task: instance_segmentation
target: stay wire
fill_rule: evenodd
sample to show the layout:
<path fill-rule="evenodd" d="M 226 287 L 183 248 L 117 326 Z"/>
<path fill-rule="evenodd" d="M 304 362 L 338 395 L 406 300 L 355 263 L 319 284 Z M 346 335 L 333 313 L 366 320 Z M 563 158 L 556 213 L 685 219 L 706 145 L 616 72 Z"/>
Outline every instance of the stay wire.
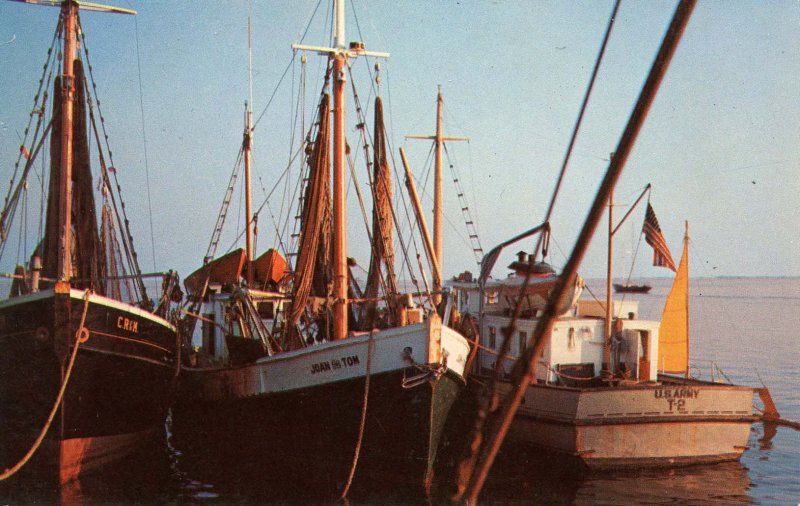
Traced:
<path fill-rule="evenodd" d="M 143 151 L 145 169 L 149 224 L 150 230 L 152 261 L 153 259 L 153 270 L 156 271 L 156 258 L 153 217 L 149 169 L 148 146 L 147 141 L 145 115 L 143 101 L 143 91 L 140 50 L 138 23 L 137 17 L 134 16 L 135 33 L 137 64 L 140 110 L 142 129 Z"/>
<path fill-rule="evenodd" d="M 277 84 L 264 108 L 252 126 L 251 130 L 254 131 L 269 108 L 287 74 L 292 67 L 294 63 L 296 55 L 296 51 L 295 51 Z M 322 0 L 319 0 L 312 14 L 300 39 L 301 44 L 308 33 L 311 24 L 321 4 Z"/>
<path fill-rule="evenodd" d="M 597 77 L 620 4 L 620 0 L 616 0 L 607 27 L 591 76 L 572 134 L 560 171 L 559 176 L 550 201 L 544 220 L 544 222 L 549 222 L 562 184 L 583 119 Z M 542 239 L 540 235 L 534 254 L 535 259 L 538 255 L 542 245 Z"/>

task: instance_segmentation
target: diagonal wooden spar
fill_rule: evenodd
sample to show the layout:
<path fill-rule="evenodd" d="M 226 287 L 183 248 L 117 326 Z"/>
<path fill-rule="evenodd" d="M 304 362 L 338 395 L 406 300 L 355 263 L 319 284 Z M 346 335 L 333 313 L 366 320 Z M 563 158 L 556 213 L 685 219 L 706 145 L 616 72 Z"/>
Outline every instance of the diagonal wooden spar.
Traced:
<path fill-rule="evenodd" d="M 64 4 L 70 1 L 75 4 L 77 4 L 79 9 L 83 10 L 134 15 L 138 13 L 134 10 L 94 3 L 72 0 L 6 0 L 9 1 L 34 5 L 61 7 Z"/>

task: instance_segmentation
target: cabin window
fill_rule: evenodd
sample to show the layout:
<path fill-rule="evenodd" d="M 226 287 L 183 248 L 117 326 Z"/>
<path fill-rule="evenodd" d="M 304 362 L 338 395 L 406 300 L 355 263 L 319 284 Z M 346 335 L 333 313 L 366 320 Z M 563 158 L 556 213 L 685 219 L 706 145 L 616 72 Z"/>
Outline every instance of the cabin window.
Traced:
<path fill-rule="evenodd" d="M 649 359 L 650 332 L 643 330 L 639 332 L 641 341 L 640 354 L 639 352 L 640 358 Z"/>
<path fill-rule="evenodd" d="M 495 291 L 488 291 L 486 294 L 486 303 L 489 304 L 496 304 L 498 300 L 498 293 Z"/>
<path fill-rule="evenodd" d="M 496 348 L 496 327 L 490 326 L 489 329 L 489 348 L 493 350 Z"/>
<path fill-rule="evenodd" d="M 575 329 L 571 327 L 570 326 L 568 333 L 568 350 L 572 351 L 574 350 L 576 346 L 575 333 Z"/>
<path fill-rule="evenodd" d="M 520 331 L 519 334 L 519 356 L 522 356 L 526 348 L 528 336 L 526 331 Z"/>
<path fill-rule="evenodd" d="M 241 338 L 242 336 L 243 338 L 242 328 L 239 321 L 235 320 L 231 322 L 231 329 L 230 331 L 232 336 Z"/>
<path fill-rule="evenodd" d="M 203 314 L 202 327 L 202 347 L 210 354 L 215 354 L 215 316 L 213 313 Z"/>
<path fill-rule="evenodd" d="M 640 352 L 638 367 L 638 379 L 649 380 L 651 370 L 649 356 L 651 333 L 643 330 L 639 332 L 641 341 Z"/>
<path fill-rule="evenodd" d="M 259 315 L 263 319 L 275 319 L 275 303 L 271 301 L 262 302 L 257 305 Z"/>
<path fill-rule="evenodd" d="M 231 336 L 240 338 L 245 337 L 242 326 L 242 320 L 243 318 L 242 309 L 237 303 L 228 308 L 227 321 L 230 323 L 229 332 Z"/>

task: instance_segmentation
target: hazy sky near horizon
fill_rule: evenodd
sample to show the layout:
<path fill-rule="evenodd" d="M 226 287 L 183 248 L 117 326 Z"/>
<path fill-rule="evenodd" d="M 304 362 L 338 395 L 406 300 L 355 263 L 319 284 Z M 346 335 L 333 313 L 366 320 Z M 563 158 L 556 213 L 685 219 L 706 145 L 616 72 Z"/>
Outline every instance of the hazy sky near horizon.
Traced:
<path fill-rule="evenodd" d="M 191 2 L 121 0 L 113 4 L 138 10 L 136 17 L 89 12 L 81 13 L 92 64 L 142 270 L 177 269 L 184 277 L 201 264 L 241 142 L 244 102 L 247 98 L 247 16 L 252 10 L 254 115 L 258 118 L 254 147 L 254 202 L 260 206 L 289 163 L 292 109 L 300 76 L 298 57 L 292 66 L 291 44 L 300 41 L 311 19 L 304 44 L 329 45 L 329 6 L 316 0 Z M 347 40 L 364 40 L 367 49 L 392 53 L 380 67 L 393 157 L 404 146 L 419 184 L 425 184 L 424 208 L 431 209 L 432 178 L 427 175 L 429 142 L 404 139 L 405 134 L 434 134 L 437 85 L 443 85 L 445 134 L 470 137 L 470 143 L 451 143 L 447 148 L 467 196 L 485 250 L 539 223 L 543 218 L 613 6 L 611 1 L 347 1 Z M 631 204 L 648 182 L 653 184 L 651 201 L 677 263 L 685 220 L 690 221 L 692 276 L 800 276 L 800 44 L 800 0 L 754 1 L 699 1 L 614 194 L 619 204 Z M 649 70 L 676 5 L 675 1 L 623 1 L 555 212 L 550 262 L 564 265 Z M 0 175 L 5 193 L 58 15 L 57 9 L 0 1 Z M 448 277 L 467 269 L 477 271 L 449 169 L 445 169 L 445 273 Z M 644 212 L 641 206 L 617 237 L 615 276 L 626 277 L 633 238 L 637 239 Z M 368 247 L 359 208 L 351 198 L 349 221 L 350 253 L 364 266 L 368 266 Z M 587 278 L 604 275 L 606 222 L 602 222 L 580 272 Z M 259 219 L 258 253 L 276 243 L 270 215 L 281 215 L 281 183 Z M 364 57 L 352 66 L 361 99 L 370 119 L 372 95 Z M 307 102 L 315 104 L 324 58 L 308 53 Z M 235 197 L 218 253 L 224 253 L 234 242 L 243 207 Z M 634 276 L 668 276 L 671 272 L 650 266 L 651 249 L 641 241 Z M 512 252 L 533 247 L 531 240 L 512 247 L 494 271 L 502 277 Z M 352 150 L 360 150 L 352 113 L 347 133 Z M 0 269 L 8 273 L 16 259 L 7 250 Z M 363 167 L 358 178 L 368 194 Z"/>

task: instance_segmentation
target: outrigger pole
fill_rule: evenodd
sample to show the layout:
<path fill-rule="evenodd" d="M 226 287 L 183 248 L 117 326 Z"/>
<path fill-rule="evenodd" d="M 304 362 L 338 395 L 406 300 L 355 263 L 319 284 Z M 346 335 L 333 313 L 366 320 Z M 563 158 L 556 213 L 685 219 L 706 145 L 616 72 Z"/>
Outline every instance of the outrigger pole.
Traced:
<path fill-rule="evenodd" d="M 658 53 L 612 159 L 570 257 L 549 298 L 544 311 L 536 326 L 533 337 L 534 346 L 527 348 L 520 359 L 516 362 L 512 374 L 515 387 L 502 402 L 501 408 L 488 421 L 488 432 L 478 450 L 478 459 L 470 469 L 470 476 L 464 492 L 467 504 L 475 504 L 491 467 L 529 384 L 535 379 L 537 362 L 540 358 L 558 313 L 557 309 L 566 295 L 568 284 L 574 277 L 597 227 L 611 193 L 622 171 L 668 67 L 695 6 L 697 0 L 681 0 L 676 10 Z"/>

